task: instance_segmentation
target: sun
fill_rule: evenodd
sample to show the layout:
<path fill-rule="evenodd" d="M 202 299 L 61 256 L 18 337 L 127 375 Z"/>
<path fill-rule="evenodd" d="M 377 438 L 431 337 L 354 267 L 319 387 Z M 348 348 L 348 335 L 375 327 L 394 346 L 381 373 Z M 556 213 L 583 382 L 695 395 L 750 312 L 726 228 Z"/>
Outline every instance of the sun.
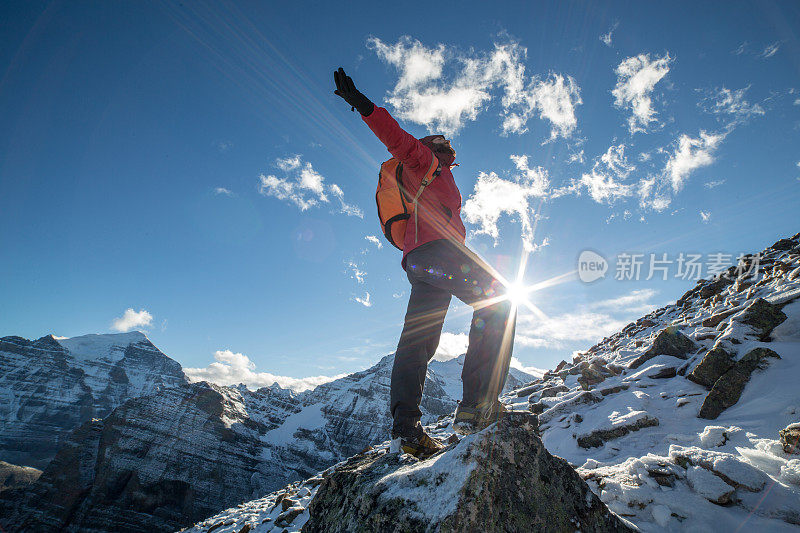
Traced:
<path fill-rule="evenodd" d="M 525 302 L 527 298 L 528 289 L 519 281 L 515 281 L 507 284 L 506 287 L 507 299 L 516 307 L 517 307 Z"/>

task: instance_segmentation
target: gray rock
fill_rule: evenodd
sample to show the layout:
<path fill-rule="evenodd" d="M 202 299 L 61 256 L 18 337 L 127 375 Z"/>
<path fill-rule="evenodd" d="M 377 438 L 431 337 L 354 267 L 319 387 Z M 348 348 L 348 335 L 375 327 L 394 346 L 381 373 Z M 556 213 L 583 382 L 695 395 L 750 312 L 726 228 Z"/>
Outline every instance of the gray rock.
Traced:
<path fill-rule="evenodd" d="M 687 377 L 690 380 L 711 389 L 716 381 L 731 368 L 732 368 L 735 362 L 730 354 L 721 348 L 715 348 L 706 353 L 702 360 Z"/>
<path fill-rule="evenodd" d="M 785 428 L 779 431 L 780 439 L 782 445 L 785 452 L 795 454 L 800 453 L 800 423 L 794 423 L 789 425 Z"/>
<path fill-rule="evenodd" d="M 325 532 L 424 532 L 527 531 L 555 532 L 566 531 L 631 531 L 628 527 L 605 506 L 567 462 L 548 453 L 523 416 L 514 415 L 480 433 L 466 438 L 434 461 L 420 462 L 394 454 L 355 456 L 327 477 L 309 506 L 310 518 L 301 531 L 308 533 Z M 402 470 L 403 475 L 392 475 Z"/>
<path fill-rule="evenodd" d="M 648 427 L 658 426 L 659 422 L 657 418 L 647 415 L 630 424 L 622 425 L 609 429 L 597 430 L 587 435 L 577 436 L 577 444 L 581 447 L 586 448 L 599 447 L 608 441 L 623 437 L 629 433 L 635 431 Z"/>
<path fill-rule="evenodd" d="M 34 483 L 42 473 L 40 470 L 30 467 L 14 465 L 0 460 L 0 492 L 7 489 L 25 488 Z"/>
<path fill-rule="evenodd" d="M 780 306 L 774 305 L 759 297 L 757 300 L 748 306 L 739 321 L 744 324 L 754 326 L 761 341 L 768 341 L 771 333 L 773 329 L 787 319 L 787 316 L 781 311 Z"/>
<path fill-rule="evenodd" d="M 776 352 L 765 348 L 757 348 L 747 353 L 743 358 L 738 361 L 726 372 L 718 378 L 702 404 L 698 417 L 706 419 L 715 419 L 726 409 L 737 403 L 753 371 L 766 368 L 770 358 L 781 358 Z"/>
<path fill-rule="evenodd" d="M 676 377 L 677 373 L 676 367 L 663 367 L 657 372 L 648 376 L 649 378 L 654 379 L 666 379 Z"/>
<path fill-rule="evenodd" d="M 593 362 L 581 369 L 581 375 L 577 379 L 578 382 L 584 390 L 590 390 L 591 387 L 600 383 L 605 380 L 607 374 L 609 375 L 612 373 L 598 363 Z"/>
<path fill-rule="evenodd" d="M 698 346 L 690 339 L 683 334 L 676 328 L 671 326 L 664 329 L 658 334 L 654 341 L 652 346 L 628 365 L 629 368 L 635 369 L 639 367 L 647 361 L 658 355 L 669 355 L 684 360 L 688 358 L 688 354 L 697 350 Z"/>
<path fill-rule="evenodd" d="M 739 309 L 734 308 L 716 314 L 702 321 L 702 326 L 707 327 L 711 327 L 715 328 L 725 319 L 739 311 Z"/>
<path fill-rule="evenodd" d="M 783 251 L 792 249 L 795 244 L 792 240 L 786 238 L 782 238 L 770 247 L 774 250 Z"/>

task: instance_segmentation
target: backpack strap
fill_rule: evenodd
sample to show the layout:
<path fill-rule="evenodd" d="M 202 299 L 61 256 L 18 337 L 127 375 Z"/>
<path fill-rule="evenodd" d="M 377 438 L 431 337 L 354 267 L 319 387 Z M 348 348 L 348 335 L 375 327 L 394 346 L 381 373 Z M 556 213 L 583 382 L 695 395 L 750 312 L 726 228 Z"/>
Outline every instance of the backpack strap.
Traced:
<path fill-rule="evenodd" d="M 431 166 L 423 177 L 420 185 L 412 203 L 414 208 L 415 236 L 415 243 L 418 242 L 418 219 L 417 215 L 418 211 L 418 200 L 424 189 L 427 186 L 442 172 L 441 164 L 433 153 L 432 151 L 432 159 Z"/>

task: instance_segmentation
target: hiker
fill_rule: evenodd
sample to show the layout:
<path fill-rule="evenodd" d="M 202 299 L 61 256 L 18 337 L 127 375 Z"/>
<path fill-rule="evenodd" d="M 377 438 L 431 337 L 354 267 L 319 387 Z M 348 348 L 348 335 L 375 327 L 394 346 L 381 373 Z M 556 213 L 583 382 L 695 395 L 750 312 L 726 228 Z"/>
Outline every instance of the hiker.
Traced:
<path fill-rule="evenodd" d="M 462 376 L 463 396 L 454 416 L 454 430 L 461 434 L 473 433 L 489 425 L 506 411 L 497 398 L 504 387 L 512 352 L 516 314 L 510 301 L 504 297 L 506 289 L 493 273 L 493 269 L 465 246 L 465 228 L 460 216 L 461 196 L 452 174 L 456 153 L 444 135 L 432 135 L 417 139 L 402 129 L 384 108 L 376 106 L 356 88 L 351 78 L 340 67 L 334 74 L 336 93 L 361 114 L 364 121 L 402 166 L 402 187 L 409 201 L 418 195 L 413 217 L 409 217 L 401 243 L 393 243 L 404 251 L 401 263 L 412 286 L 403 329 L 395 355 L 391 379 L 392 446 L 424 459 L 443 448 L 442 444 L 426 434 L 420 423 L 421 413 L 419 408 L 428 364 L 436 351 L 452 295 L 474 308 Z M 429 184 L 420 191 L 422 181 Z"/>

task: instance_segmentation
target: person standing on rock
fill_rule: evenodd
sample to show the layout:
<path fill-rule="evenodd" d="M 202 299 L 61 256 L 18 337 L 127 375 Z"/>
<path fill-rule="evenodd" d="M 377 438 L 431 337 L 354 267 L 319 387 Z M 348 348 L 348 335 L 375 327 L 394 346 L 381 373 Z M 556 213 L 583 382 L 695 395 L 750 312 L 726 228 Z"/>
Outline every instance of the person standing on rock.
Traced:
<path fill-rule="evenodd" d="M 444 446 L 426 434 L 420 423 L 420 406 L 428 363 L 436 351 L 452 295 L 474 308 L 462 376 L 463 396 L 454 416 L 454 430 L 463 435 L 485 428 L 506 411 L 498 399 L 507 377 L 514 339 L 516 313 L 493 269 L 465 246 L 465 228 L 461 218 L 461 196 L 452 174 L 456 153 L 444 135 L 432 135 L 418 139 L 403 130 L 384 108 L 376 106 L 356 88 L 351 78 L 340 68 L 334 72 L 335 93 L 360 112 L 363 120 L 394 157 L 402 163 L 403 187 L 410 198 L 418 195 L 415 217 L 409 218 L 402 244 L 403 255 L 401 263 L 412 286 L 403 329 L 397 346 L 391 380 L 392 447 L 420 457 L 428 457 Z M 438 171 L 423 191 L 419 190 L 423 179 L 432 168 Z"/>

